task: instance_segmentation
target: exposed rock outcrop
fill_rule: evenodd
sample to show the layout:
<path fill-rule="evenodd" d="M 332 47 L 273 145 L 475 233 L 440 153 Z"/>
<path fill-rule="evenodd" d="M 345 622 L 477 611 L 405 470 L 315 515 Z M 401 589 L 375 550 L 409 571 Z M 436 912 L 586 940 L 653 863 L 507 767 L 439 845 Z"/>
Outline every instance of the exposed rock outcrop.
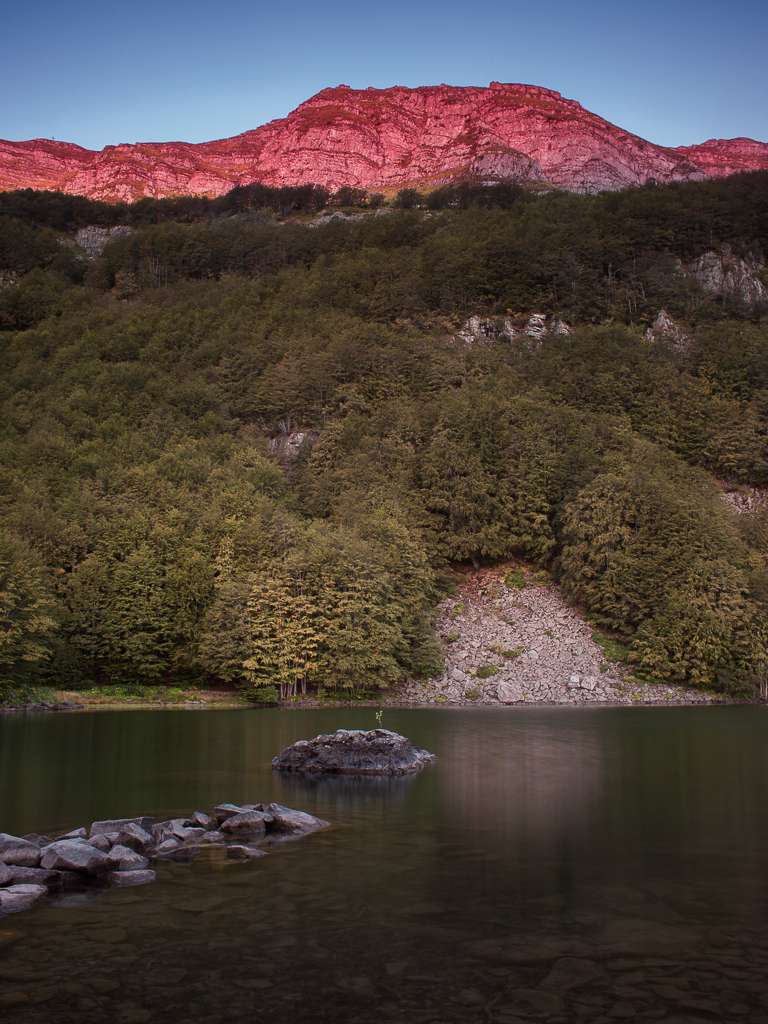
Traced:
<path fill-rule="evenodd" d="M 110 201 L 197 194 L 220 195 L 237 185 L 259 182 L 275 186 L 317 183 L 335 190 L 344 185 L 376 190 L 439 184 L 469 178 L 535 181 L 577 192 L 590 192 L 655 182 L 699 180 L 740 170 L 768 168 L 768 145 L 747 139 L 712 140 L 699 146 L 671 149 L 657 146 L 615 126 L 554 91 L 530 85 L 492 83 L 488 88 L 440 86 L 355 90 L 345 86 L 323 90 L 285 117 L 235 137 L 201 144 L 179 142 L 122 144 L 97 152 L 50 139 L 0 143 L 0 189 L 30 188 L 61 191 Z"/>
<path fill-rule="evenodd" d="M 461 330 L 457 332 L 456 337 L 467 344 L 479 342 L 491 342 L 504 338 L 510 340 L 521 338 L 529 348 L 535 348 L 548 337 L 567 336 L 572 332 L 571 327 L 559 318 L 536 313 L 525 316 L 513 316 L 490 318 L 483 318 L 479 316 L 473 316 L 463 324 Z"/>
<path fill-rule="evenodd" d="M 768 288 L 762 279 L 761 274 L 765 266 L 765 261 L 761 255 L 752 255 L 745 258 L 735 255 L 729 245 L 724 245 L 720 251 L 708 251 L 684 266 L 684 272 L 696 279 L 706 293 L 710 295 L 737 298 L 749 305 L 768 302 Z"/>
<path fill-rule="evenodd" d="M 130 226 L 122 225 L 108 228 L 90 225 L 78 230 L 75 238 L 76 244 L 82 248 L 90 258 L 99 257 L 108 243 L 120 237 L 133 234 L 134 230 Z"/>
<path fill-rule="evenodd" d="M 677 322 L 662 309 L 658 314 L 652 325 L 646 330 L 645 337 L 647 341 L 663 341 L 682 354 L 687 353 L 693 340 Z"/>
<path fill-rule="evenodd" d="M 691 161 L 711 178 L 725 177 L 735 173 L 765 169 L 768 164 L 768 143 L 741 137 L 727 140 L 712 139 L 700 144 L 684 147 L 677 147 L 671 151 L 684 156 Z"/>
<path fill-rule="evenodd" d="M 319 436 L 317 432 L 311 431 L 289 431 L 283 432 L 269 440 L 269 450 L 277 459 L 282 466 L 290 466 L 294 464 L 300 452 L 303 447 L 312 447 L 317 443 Z"/>
<path fill-rule="evenodd" d="M 407 738 L 385 729 L 376 729 L 368 731 L 338 729 L 335 734 L 321 734 L 309 741 L 301 740 L 284 749 L 272 762 L 273 769 L 284 771 L 314 773 L 381 775 L 398 775 L 418 771 L 424 764 L 435 760 L 435 755 L 413 746 Z"/>
<path fill-rule="evenodd" d="M 755 487 L 753 488 L 742 488 L 738 490 L 724 491 L 721 496 L 723 501 L 737 514 L 753 516 L 762 512 L 768 504 L 768 491 Z"/>

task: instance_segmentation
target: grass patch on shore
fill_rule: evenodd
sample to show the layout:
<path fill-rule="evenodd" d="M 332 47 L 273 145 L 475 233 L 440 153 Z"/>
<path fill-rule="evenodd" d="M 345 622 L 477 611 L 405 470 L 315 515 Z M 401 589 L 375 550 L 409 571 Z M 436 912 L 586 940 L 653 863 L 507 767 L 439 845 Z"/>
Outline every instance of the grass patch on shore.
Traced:
<path fill-rule="evenodd" d="M 617 641 L 610 638 L 598 631 L 592 633 L 592 640 L 603 649 L 607 661 L 611 663 L 618 663 L 627 664 L 630 652 L 628 648 Z"/>
<path fill-rule="evenodd" d="M 243 695 L 236 691 L 209 690 L 195 687 L 159 686 L 152 686 L 137 684 L 118 685 L 93 687 L 86 690 L 68 691 L 53 691 L 48 699 L 55 701 L 68 701 L 89 706 L 142 705 L 178 705 L 187 703 L 236 705 L 244 703 Z"/>

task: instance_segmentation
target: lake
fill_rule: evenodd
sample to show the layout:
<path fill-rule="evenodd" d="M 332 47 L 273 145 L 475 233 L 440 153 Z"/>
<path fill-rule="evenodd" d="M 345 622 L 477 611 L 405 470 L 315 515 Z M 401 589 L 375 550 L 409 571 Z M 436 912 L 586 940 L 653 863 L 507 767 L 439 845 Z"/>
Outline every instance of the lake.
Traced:
<path fill-rule="evenodd" d="M 656 1020 L 671 1024 L 728 1020 L 768 1024 L 768 707 L 715 707 L 426 709 L 385 709 L 382 722 L 438 756 L 413 778 L 313 779 L 272 775 L 270 759 L 293 740 L 343 728 L 375 728 L 374 709 L 193 711 L 131 710 L 0 716 L 0 832 L 59 833 L 101 819 L 149 814 L 157 821 L 212 809 L 217 803 L 278 802 L 319 815 L 333 827 L 275 848 L 257 862 L 228 862 L 218 850 L 206 851 L 190 866 L 158 862 L 155 884 L 107 891 L 98 901 L 65 907 L 46 904 L 0 921 L 0 1021 L 216 1024 L 223 1021 L 407 1023 L 546 1021 L 553 1024 Z"/>

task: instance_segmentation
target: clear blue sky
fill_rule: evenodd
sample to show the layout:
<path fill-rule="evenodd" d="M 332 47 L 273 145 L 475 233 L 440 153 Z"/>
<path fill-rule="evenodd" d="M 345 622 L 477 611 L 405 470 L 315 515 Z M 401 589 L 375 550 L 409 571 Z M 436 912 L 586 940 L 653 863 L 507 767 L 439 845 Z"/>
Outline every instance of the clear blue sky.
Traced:
<path fill-rule="evenodd" d="M 235 135 L 285 115 L 320 89 L 344 83 L 354 88 L 445 84 L 486 86 L 492 81 L 529 83 L 555 89 L 608 120 L 655 143 L 672 146 L 742 136 L 768 141 L 768 0 L 732 0 L 730 5 L 710 0 L 581 0 L 488 0 L 475 6 L 456 0 L 393 0 L 386 4 L 344 0 L 323 4 L 297 0 L 222 0 L 218 3 L 134 0 L 115 6 L 89 0 L 31 0 L 5 8 L 0 41 L 0 138 L 14 140 L 53 137 L 94 149 L 121 142 L 181 140 L 199 142 Z"/>

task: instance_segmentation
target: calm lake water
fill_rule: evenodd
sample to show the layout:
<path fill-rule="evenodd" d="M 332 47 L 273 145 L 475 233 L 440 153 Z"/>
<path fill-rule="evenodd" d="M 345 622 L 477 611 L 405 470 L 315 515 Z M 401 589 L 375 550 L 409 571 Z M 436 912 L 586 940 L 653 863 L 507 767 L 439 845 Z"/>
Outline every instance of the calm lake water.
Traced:
<path fill-rule="evenodd" d="M 227 803 L 280 802 L 326 818 L 333 827 L 282 846 L 250 864 L 227 862 L 219 850 L 206 851 L 191 865 L 158 864 L 156 884 L 107 892 L 96 902 L 65 908 L 45 904 L 0 922 L 0 1020 L 131 1024 L 235 1021 L 306 1022 L 587 1022 L 658 1020 L 671 1024 L 730 1020 L 768 1024 L 768 707 L 384 710 L 383 724 L 437 754 L 437 762 L 410 779 L 302 779 L 272 775 L 270 759 L 291 741 L 342 728 L 375 728 L 373 709 L 91 712 L 0 716 L 0 832 L 55 834 L 99 819 L 150 814 L 158 821 Z"/>

